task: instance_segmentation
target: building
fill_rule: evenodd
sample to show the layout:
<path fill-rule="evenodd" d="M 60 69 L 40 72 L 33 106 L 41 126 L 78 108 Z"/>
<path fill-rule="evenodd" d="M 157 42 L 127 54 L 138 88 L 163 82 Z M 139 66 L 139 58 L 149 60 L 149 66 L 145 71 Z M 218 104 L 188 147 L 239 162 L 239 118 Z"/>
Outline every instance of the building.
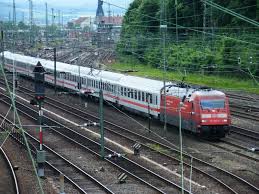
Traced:
<path fill-rule="evenodd" d="M 121 26 L 123 21 L 123 16 L 116 15 L 118 16 L 109 16 L 111 17 L 107 16 L 103 16 L 100 18 L 101 22 L 99 23 L 110 24 L 117 26 Z"/>
<path fill-rule="evenodd" d="M 86 27 L 90 27 L 89 28 L 91 27 L 93 18 L 91 17 L 79 17 L 79 18 L 73 21 L 72 21 L 74 25 L 76 28 L 80 28 L 82 29 Z"/>

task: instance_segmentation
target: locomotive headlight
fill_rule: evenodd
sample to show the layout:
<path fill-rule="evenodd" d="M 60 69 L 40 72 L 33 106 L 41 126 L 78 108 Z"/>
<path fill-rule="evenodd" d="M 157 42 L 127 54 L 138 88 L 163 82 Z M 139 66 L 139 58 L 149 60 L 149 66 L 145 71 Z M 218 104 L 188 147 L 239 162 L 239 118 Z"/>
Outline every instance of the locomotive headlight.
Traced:
<path fill-rule="evenodd" d="M 201 120 L 202 123 L 207 122 L 207 120 Z"/>
<path fill-rule="evenodd" d="M 221 113 L 223 114 L 217 114 L 217 117 L 220 118 L 227 118 L 227 114 L 225 113 Z"/>
<path fill-rule="evenodd" d="M 201 114 L 201 118 L 207 119 L 205 118 L 211 118 L 213 116 L 210 114 Z"/>

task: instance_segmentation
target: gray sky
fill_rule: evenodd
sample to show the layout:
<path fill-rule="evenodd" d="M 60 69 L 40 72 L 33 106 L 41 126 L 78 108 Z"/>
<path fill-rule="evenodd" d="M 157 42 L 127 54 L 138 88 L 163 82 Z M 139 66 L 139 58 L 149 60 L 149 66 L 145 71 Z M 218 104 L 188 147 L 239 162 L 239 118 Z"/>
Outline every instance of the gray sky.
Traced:
<path fill-rule="evenodd" d="M 54 8 L 54 12 L 58 12 L 59 9 L 63 14 L 65 20 L 69 20 L 73 18 L 76 18 L 80 16 L 94 16 L 97 8 L 98 0 L 33 0 L 34 14 L 35 22 L 37 23 L 43 21 L 45 14 L 45 2 L 48 2 L 49 16 L 51 13 L 51 8 Z M 118 7 L 126 8 L 134 0 L 104 0 L 104 4 L 103 7 L 105 15 L 107 15 L 108 9 L 108 3 L 110 3 L 111 13 L 117 15 L 117 14 L 121 15 L 125 13 L 125 9 L 122 9 Z M 21 21 L 24 15 L 25 23 L 29 16 L 28 0 L 15 0 L 16 4 L 16 12 L 17 22 Z M 0 0 L 0 20 L 8 20 L 9 16 L 9 11 L 12 19 L 12 4 L 13 0 Z"/>

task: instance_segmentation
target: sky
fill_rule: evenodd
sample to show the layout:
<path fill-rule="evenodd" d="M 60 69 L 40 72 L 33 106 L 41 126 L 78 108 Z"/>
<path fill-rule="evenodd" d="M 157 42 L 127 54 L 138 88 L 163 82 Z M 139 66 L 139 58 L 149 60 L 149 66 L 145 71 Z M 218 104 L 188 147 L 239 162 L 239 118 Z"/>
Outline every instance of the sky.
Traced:
<path fill-rule="evenodd" d="M 48 2 L 49 18 L 49 22 L 51 19 L 51 8 L 54 8 L 54 12 L 57 16 L 58 9 L 63 13 L 63 17 L 66 23 L 68 21 L 81 16 L 95 16 L 96 11 L 98 2 L 98 0 L 33 0 L 34 13 L 33 14 L 36 24 L 43 23 L 45 20 L 45 3 Z M 110 7 L 112 15 L 123 15 L 125 12 L 125 10 L 133 0 L 104 0 L 103 8 L 104 10 L 104 14 L 108 16 L 108 3 L 110 3 Z M 16 14 L 17 22 L 22 21 L 23 17 L 26 23 L 29 17 L 29 5 L 28 0 L 15 0 L 16 6 Z M 9 21 L 9 11 L 11 16 L 12 21 L 12 8 L 13 0 L 0 0 L 0 20 Z"/>

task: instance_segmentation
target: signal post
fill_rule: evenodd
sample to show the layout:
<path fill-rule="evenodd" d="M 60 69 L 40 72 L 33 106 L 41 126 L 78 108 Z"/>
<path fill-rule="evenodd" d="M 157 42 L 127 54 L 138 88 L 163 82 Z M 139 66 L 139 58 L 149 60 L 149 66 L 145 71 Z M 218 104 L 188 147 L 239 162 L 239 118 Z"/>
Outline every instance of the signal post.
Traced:
<path fill-rule="evenodd" d="M 43 112 L 41 108 L 45 97 L 45 88 L 44 84 L 45 70 L 41 64 L 42 63 L 38 62 L 33 71 L 35 78 L 35 99 L 32 100 L 32 103 L 34 100 L 34 105 L 38 105 L 39 109 L 38 113 L 39 113 L 38 117 L 39 125 L 39 134 L 40 144 L 40 148 L 41 149 L 37 150 L 37 157 L 38 175 L 40 177 L 44 177 L 44 164 L 46 160 L 46 154 L 44 150 L 43 152 L 43 137 L 42 124 L 42 120 Z"/>

